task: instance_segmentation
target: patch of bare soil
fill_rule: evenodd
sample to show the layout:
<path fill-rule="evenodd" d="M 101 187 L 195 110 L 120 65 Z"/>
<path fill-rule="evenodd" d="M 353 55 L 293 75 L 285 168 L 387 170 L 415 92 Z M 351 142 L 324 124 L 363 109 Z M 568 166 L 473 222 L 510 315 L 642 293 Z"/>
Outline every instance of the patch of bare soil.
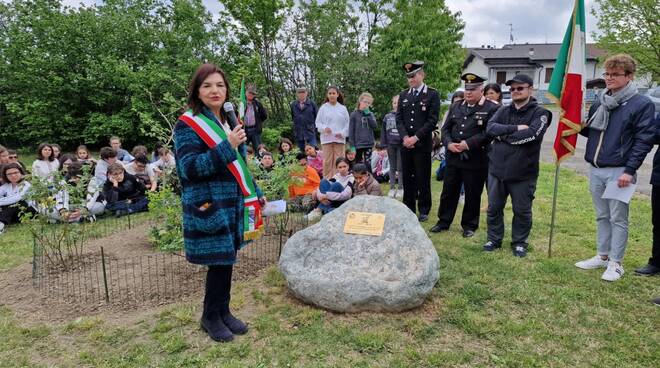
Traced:
<path fill-rule="evenodd" d="M 154 309 L 164 305 L 193 300 L 201 300 L 206 272 L 206 268 L 188 263 L 182 253 L 165 253 L 155 250 L 148 241 L 149 224 L 141 224 L 129 230 L 120 231 L 110 236 L 90 241 L 85 247 L 83 255 L 74 267 L 65 270 L 48 266 L 45 260 L 29 263 L 0 273 L 0 304 L 10 307 L 19 319 L 32 323 L 47 322 L 51 323 L 68 321 L 76 317 L 102 314 L 105 320 L 118 322 L 137 319 L 152 313 Z M 250 244 L 241 251 L 233 273 L 235 281 L 253 278 L 263 269 L 277 261 L 280 247 L 280 236 L 270 234 Z M 100 254 L 103 246 L 103 258 Z"/>

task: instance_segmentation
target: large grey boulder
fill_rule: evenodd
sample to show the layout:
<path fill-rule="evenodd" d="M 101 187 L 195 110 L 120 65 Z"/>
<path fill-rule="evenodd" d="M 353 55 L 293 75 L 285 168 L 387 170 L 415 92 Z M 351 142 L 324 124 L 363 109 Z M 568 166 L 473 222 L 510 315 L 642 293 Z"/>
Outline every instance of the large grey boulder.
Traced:
<path fill-rule="evenodd" d="M 357 196 L 323 217 L 320 222 L 296 233 L 287 241 L 280 257 L 279 266 L 293 294 L 305 302 L 334 311 L 345 312 L 374 311 L 402 311 L 421 305 L 439 278 L 439 260 L 436 250 L 415 216 L 408 208 L 398 201 L 386 197 Z M 372 236 L 348 234 L 343 232 L 346 216 L 349 211 L 379 213 L 385 214 L 384 230 L 382 236 Z"/>

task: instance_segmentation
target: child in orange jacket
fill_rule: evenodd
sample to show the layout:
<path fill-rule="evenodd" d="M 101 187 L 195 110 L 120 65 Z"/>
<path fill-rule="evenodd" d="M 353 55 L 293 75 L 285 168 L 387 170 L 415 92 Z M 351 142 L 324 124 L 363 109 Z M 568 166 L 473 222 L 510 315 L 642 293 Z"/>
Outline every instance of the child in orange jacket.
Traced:
<path fill-rule="evenodd" d="M 299 163 L 304 169 L 303 173 L 296 175 L 303 181 L 300 183 L 293 184 L 289 186 L 290 206 L 293 211 L 309 211 L 313 205 L 312 193 L 318 188 L 321 180 L 316 170 L 307 164 L 307 156 L 303 153 L 298 153 L 296 157 L 298 159 Z"/>

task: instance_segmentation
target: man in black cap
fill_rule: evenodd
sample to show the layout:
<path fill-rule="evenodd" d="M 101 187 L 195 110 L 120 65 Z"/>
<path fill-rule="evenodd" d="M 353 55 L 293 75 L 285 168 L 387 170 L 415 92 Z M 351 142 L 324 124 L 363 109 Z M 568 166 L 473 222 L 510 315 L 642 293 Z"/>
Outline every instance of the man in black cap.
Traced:
<path fill-rule="evenodd" d="M 464 100 L 457 102 L 451 106 L 445 122 L 442 127 L 442 140 L 447 152 L 447 163 L 438 212 L 438 222 L 432 227 L 431 232 L 441 232 L 449 229 L 455 215 L 462 187 L 465 192 L 465 201 L 461 221 L 464 237 L 473 237 L 479 225 L 480 203 L 483 189 L 488 173 L 488 160 L 486 150 L 489 140 L 486 136 L 487 123 L 495 113 L 499 106 L 483 96 L 483 83 L 485 79 L 473 73 L 465 73 L 460 77 L 465 83 Z"/>
<path fill-rule="evenodd" d="M 501 247 L 504 234 L 503 211 L 508 197 L 510 195 L 513 209 L 512 232 L 512 250 L 515 257 L 526 257 L 528 245 L 527 241 L 532 225 L 532 207 L 539 170 L 539 158 L 543 136 L 552 119 L 552 113 L 539 105 L 533 96 L 533 81 L 528 75 L 520 74 L 506 82 L 512 94 L 512 104 L 501 108 L 490 121 L 487 128 L 487 135 L 493 139 L 489 154 L 488 195 L 489 204 L 487 217 L 488 233 L 488 240 L 483 247 L 484 251 L 493 251 Z"/>
<path fill-rule="evenodd" d="M 424 63 L 420 61 L 414 61 L 403 65 L 408 81 L 409 88 L 400 93 L 398 107 L 396 113 L 396 119 L 397 129 L 403 137 L 403 145 L 401 157 L 404 192 L 403 203 L 414 213 L 419 212 L 418 218 L 420 222 L 427 221 L 432 202 L 430 186 L 431 168 L 432 134 L 438 122 L 440 106 L 440 100 L 438 91 L 424 84 L 425 74 L 423 68 Z"/>

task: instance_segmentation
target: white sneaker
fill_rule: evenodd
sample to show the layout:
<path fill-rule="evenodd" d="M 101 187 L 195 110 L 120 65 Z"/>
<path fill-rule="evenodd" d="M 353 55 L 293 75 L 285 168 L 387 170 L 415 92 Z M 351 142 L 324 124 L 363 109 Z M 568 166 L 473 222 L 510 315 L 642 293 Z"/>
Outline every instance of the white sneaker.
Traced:
<path fill-rule="evenodd" d="M 391 198 L 395 198 L 397 193 L 397 190 L 395 189 L 390 189 L 388 193 L 388 197 Z"/>
<path fill-rule="evenodd" d="M 579 268 L 588 270 L 591 269 L 604 268 L 608 266 L 608 260 L 602 260 L 600 255 L 597 255 L 593 257 L 576 263 L 575 262 L 575 266 Z"/>
<path fill-rule="evenodd" d="M 615 281 L 619 279 L 623 276 L 624 272 L 623 266 L 618 263 L 613 261 L 609 261 L 607 267 L 606 271 L 602 275 L 601 279 L 607 281 Z"/>
<path fill-rule="evenodd" d="M 5 225 L 4 223 L 0 222 L 0 235 L 2 235 L 4 233 Z"/>
<path fill-rule="evenodd" d="M 396 197 L 398 199 L 403 199 L 404 195 L 404 191 L 402 190 L 397 190 Z"/>
<path fill-rule="evenodd" d="M 307 220 L 308 221 L 314 221 L 322 217 L 322 212 L 320 208 L 315 208 L 306 215 L 305 217 Z"/>
<path fill-rule="evenodd" d="M 465 194 L 461 194 L 459 197 L 459 203 L 463 205 L 465 204 Z"/>

